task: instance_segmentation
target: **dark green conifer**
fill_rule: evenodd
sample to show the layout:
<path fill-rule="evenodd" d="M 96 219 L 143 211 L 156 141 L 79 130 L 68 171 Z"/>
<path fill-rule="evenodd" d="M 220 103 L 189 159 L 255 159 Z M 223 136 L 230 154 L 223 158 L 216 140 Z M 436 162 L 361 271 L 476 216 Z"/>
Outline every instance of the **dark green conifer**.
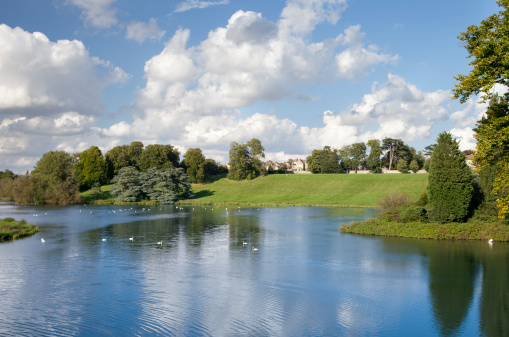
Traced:
<path fill-rule="evenodd" d="M 457 140 L 453 139 L 450 133 L 444 132 L 438 135 L 438 142 L 432 154 L 430 164 L 430 170 L 428 180 L 428 198 L 429 202 L 428 207 L 429 218 L 433 221 L 441 222 L 458 221 L 463 221 L 467 216 L 473 188 L 472 181 L 472 170 L 467 166 L 465 155 L 459 150 L 459 146 Z"/>

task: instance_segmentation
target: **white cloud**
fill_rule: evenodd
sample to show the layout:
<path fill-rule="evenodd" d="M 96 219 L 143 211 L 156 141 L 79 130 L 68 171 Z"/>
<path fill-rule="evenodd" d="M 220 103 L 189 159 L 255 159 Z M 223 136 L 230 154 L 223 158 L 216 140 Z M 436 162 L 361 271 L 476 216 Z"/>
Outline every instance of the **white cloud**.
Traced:
<path fill-rule="evenodd" d="M 287 25 L 294 10 L 283 10 L 284 20 L 275 23 L 263 18 L 260 13 L 239 11 L 233 14 L 226 25 L 209 32 L 208 37 L 197 46 L 187 47 L 190 31 L 186 29 L 179 29 L 165 46 L 163 51 L 146 62 L 145 66 L 146 86 L 138 92 L 135 107 L 144 112 L 132 124 L 132 130 L 136 132 L 137 138 L 156 139 L 172 134 L 173 139 L 182 141 L 186 147 L 188 142 L 196 141 L 196 135 L 184 134 L 191 126 L 204 125 L 196 122 L 197 118 L 211 123 L 216 119 L 222 121 L 225 133 L 229 133 L 228 123 L 236 119 L 238 108 L 248 106 L 260 101 L 275 101 L 285 98 L 305 97 L 294 91 L 295 85 L 301 83 L 316 83 L 323 80 L 334 81 L 344 77 L 353 78 L 364 75 L 368 69 L 380 63 L 392 62 L 396 56 L 378 53 L 374 47 L 364 47 L 362 42 L 364 37 L 359 26 L 350 27 L 337 38 L 311 43 L 303 36 L 282 36 L 282 26 Z M 311 3 L 291 1 L 287 7 L 295 6 L 316 11 L 310 20 L 315 24 L 325 20 L 335 22 L 345 4 L 341 1 L 315 1 Z M 337 71 L 337 58 L 343 51 L 358 52 L 356 58 L 349 65 L 342 68 L 342 72 Z M 214 137 L 202 131 L 203 146 L 213 142 Z M 225 134 L 215 136 L 226 139 Z"/>
<path fill-rule="evenodd" d="M 459 147 L 462 151 L 476 148 L 476 142 L 474 138 L 473 139 L 474 132 L 471 127 L 466 127 L 464 128 L 454 128 L 450 131 L 451 135 L 459 141 Z"/>
<path fill-rule="evenodd" d="M 178 4 L 175 10 L 175 13 L 184 12 L 189 10 L 199 8 L 197 9 L 202 9 L 210 6 L 219 5 L 225 5 L 229 3 L 229 0 L 211 1 L 188 0 L 187 0 Z"/>
<path fill-rule="evenodd" d="M 279 25 L 284 35 L 288 35 L 292 34 L 299 35 L 307 35 L 315 29 L 316 25 L 322 22 L 327 21 L 332 24 L 336 23 L 340 17 L 342 11 L 346 10 L 347 4 L 347 0 L 289 0 L 281 15 L 281 20 Z"/>
<path fill-rule="evenodd" d="M 116 10 L 110 6 L 117 0 L 69 0 L 70 3 L 82 9 L 83 10 L 82 15 L 86 23 L 87 23 L 99 28 L 109 28 L 112 26 L 117 24 L 116 14 Z"/>
<path fill-rule="evenodd" d="M 159 29 L 157 24 L 157 20 L 153 18 L 150 18 L 148 23 L 135 21 L 130 23 L 127 27 L 126 34 L 126 38 L 137 41 L 138 43 L 142 43 L 148 39 L 156 40 L 160 40 L 167 33 L 163 30 Z"/>
<path fill-rule="evenodd" d="M 106 85 L 123 81 L 128 77 L 126 73 L 120 69 L 112 66 L 107 62 L 90 56 L 82 42 L 75 40 L 60 40 L 52 43 L 44 34 L 38 32 L 30 33 L 18 28 L 11 28 L 3 23 L 0 27 L 0 40 L 3 46 L 0 52 L 0 115 L 21 113 L 33 116 L 38 115 L 47 116 L 69 111 L 78 111 L 82 113 L 98 115 L 102 109 L 101 101 L 102 90 Z"/>

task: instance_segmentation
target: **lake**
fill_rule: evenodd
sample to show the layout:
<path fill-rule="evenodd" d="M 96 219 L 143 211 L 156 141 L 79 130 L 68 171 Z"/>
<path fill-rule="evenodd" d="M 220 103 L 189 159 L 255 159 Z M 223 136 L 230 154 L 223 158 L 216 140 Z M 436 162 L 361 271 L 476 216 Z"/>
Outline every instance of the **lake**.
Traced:
<path fill-rule="evenodd" d="M 0 218 L 10 217 L 38 225 L 41 231 L 32 237 L 0 244 L 0 336 L 240 336 L 505 336 L 509 336 L 509 243 L 437 241 L 359 236 L 339 233 L 340 224 L 375 216 L 374 210 L 367 208 L 316 208 L 312 207 L 256 208 L 227 206 L 69 206 L 71 207 L 0 205 Z"/>

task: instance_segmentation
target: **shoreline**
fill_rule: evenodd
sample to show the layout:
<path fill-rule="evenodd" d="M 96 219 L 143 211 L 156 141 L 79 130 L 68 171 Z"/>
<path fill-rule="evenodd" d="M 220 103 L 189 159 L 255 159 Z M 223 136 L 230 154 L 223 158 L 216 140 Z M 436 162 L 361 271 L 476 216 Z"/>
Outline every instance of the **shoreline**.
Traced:
<path fill-rule="evenodd" d="M 416 222 L 401 223 L 379 218 L 374 218 L 359 222 L 353 222 L 349 225 L 343 224 L 340 227 L 340 232 L 349 234 L 408 238 L 423 239 L 446 240 L 483 240 L 487 241 L 491 239 L 494 241 L 505 242 L 509 242 L 509 225 L 499 221 L 488 221 L 472 220 L 465 223 L 446 223 L 448 224 Z"/>
<path fill-rule="evenodd" d="M 39 228 L 36 226 L 28 223 L 24 220 L 17 221 L 11 218 L 6 218 L 4 219 L 0 219 L 0 242 L 12 241 L 15 240 L 31 236 L 38 232 Z"/>

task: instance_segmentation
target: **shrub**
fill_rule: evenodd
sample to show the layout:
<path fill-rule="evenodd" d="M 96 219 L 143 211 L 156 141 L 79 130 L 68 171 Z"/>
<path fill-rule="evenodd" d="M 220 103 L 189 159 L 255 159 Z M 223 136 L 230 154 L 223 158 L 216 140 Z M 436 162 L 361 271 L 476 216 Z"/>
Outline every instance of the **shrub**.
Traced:
<path fill-rule="evenodd" d="M 399 220 L 400 217 L 399 210 L 402 206 L 410 204 L 407 192 L 402 192 L 397 194 L 386 195 L 379 200 L 379 207 L 382 213 L 382 217 L 394 220 Z"/>

